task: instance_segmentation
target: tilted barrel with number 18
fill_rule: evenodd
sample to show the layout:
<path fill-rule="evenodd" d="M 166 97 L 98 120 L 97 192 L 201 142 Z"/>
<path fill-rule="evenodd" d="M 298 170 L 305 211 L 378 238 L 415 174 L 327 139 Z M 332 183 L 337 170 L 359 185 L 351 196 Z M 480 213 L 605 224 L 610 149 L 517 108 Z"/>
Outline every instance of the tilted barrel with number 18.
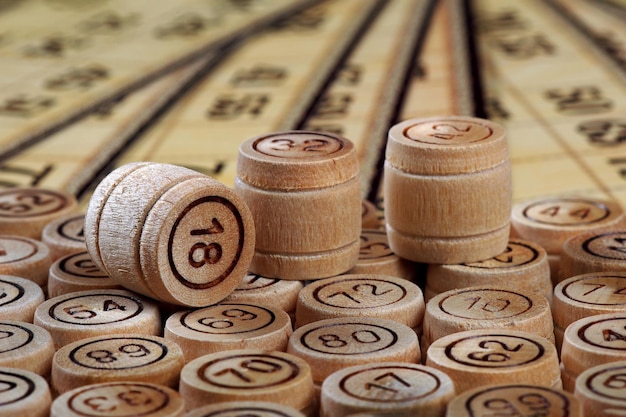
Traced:
<path fill-rule="evenodd" d="M 210 177 L 179 166 L 155 163 L 132 163 L 119 168 L 107 176 L 94 191 L 85 218 L 85 233 L 87 248 L 95 264 L 124 287 L 155 299 L 175 304 L 196 307 L 208 306 L 220 301 L 236 288 L 248 271 L 255 238 L 255 232 L 251 214 L 244 202 L 230 189 Z"/>

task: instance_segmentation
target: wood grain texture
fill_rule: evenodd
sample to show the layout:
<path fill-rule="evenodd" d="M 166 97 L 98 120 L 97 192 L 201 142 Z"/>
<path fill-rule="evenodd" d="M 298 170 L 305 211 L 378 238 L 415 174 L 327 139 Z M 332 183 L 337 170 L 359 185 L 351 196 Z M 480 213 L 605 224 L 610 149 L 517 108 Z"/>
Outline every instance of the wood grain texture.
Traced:
<path fill-rule="evenodd" d="M 300 410 L 306 407 L 313 401 L 314 391 L 310 365 L 301 358 L 287 353 L 252 349 L 246 349 L 214 353 L 197 358 L 186 365 L 182 370 L 179 391 L 185 400 L 185 405 L 188 410 L 211 404 L 230 401 L 266 401 L 279 403 Z"/>
<path fill-rule="evenodd" d="M 245 203 L 231 190 L 215 180 L 197 172 L 178 166 L 154 163 L 139 163 L 117 169 L 101 182 L 91 199 L 85 219 L 85 230 L 92 235 L 86 239 L 88 251 L 98 266 L 121 285 L 129 289 L 159 300 L 178 305 L 198 307 L 210 305 L 223 299 L 237 287 L 247 272 L 253 253 L 255 232 L 252 216 Z"/>
<path fill-rule="evenodd" d="M 288 339 L 292 332 L 291 320 L 288 314 L 280 309 L 269 306 L 240 303 L 222 303 L 212 306 L 194 310 L 180 311 L 173 314 L 166 321 L 164 331 L 165 338 L 174 342 L 183 350 L 186 363 L 206 354 L 238 349 L 252 349 L 278 351 L 286 351 Z"/>
<path fill-rule="evenodd" d="M 44 378 L 37 374 L 29 371 L 10 367 L 0 368 L 0 382 L 5 388 L 0 394 L 0 416 L 6 417 L 13 416 L 26 415 L 34 417 L 48 417 L 52 399 L 48 385 Z"/>
<path fill-rule="evenodd" d="M 626 374 L 626 361 L 616 361 L 609 363 L 596 365 L 582 372 L 576 380 L 575 385 L 574 394 L 578 399 L 582 405 L 585 416 L 596 416 L 600 417 L 617 416 L 622 415 L 626 413 L 626 397 L 623 390 L 623 381 Z"/>
<path fill-rule="evenodd" d="M 82 417 L 86 415 L 92 415 L 103 416 L 114 411 L 117 417 L 131 417 L 139 415 L 143 417 L 181 417 L 184 413 L 184 401 L 179 393 L 168 387 L 156 384 L 141 382 L 122 382 L 101 383 L 84 386 L 65 393 L 54 400 L 50 409 L 50 417 Z"/>
<path fill-rule="evenodd" d="M 123 289 L 120 285 L 97 267 L 87 251 L 82 251 L 62 257 L 56 261 L 50 266 L 47 287 L 49 299 L 57 296 L 74 292 L 84 291 L 96 289 Z"/>
<path fill-rule="evenodd" d="M 177 344 L 162 337 L 139 334 L 127 333 L 123 335 L 106 335 L 83 339 L 66 345 L 57 350 L 52 361 L 51 382 L 51 388 L 56 396 L 71 390 L 91 384 L 126 381 L 154 383 L 176 389 L 178 385 L 180 372 L 184 364 L 183 351 Z"/>
<path fill-rule="evenodd" d="M 80 213 L 76 214 L 71 214 L 63 215 L 47 224 L 42 231 L 41 240 L 47 245 L 50 250 L 51 258 L 53 262 L 67 255 L 85 251 L 86 247 L 84 236 L 84 214 Z"/>
<path fill-rule="evenodd" d="M 358 256 L 361 225 L 361 204 L 358 161 L 355 146 L 348 140 L 332 134 L 301 131 L 268 134 L 247 140 L 240 147 L 235 184 L 235 190 L 251 208 L 257 230 L 256 250 L 249 270 L 267 277 L 299 280 L 325 278 L 345 272 L 354 266 Z"/>
<path fill-rule="evenodd" d="M 409 280 L 413 280 L 417 277 L 418 269 L 415 263 L 402 258 L 392 252 L 388 240 L 385 230 L 369 229 L 362 229 L 360 237 L 360 247 L 359 256 L 357 262 L 353 268 L 349 270 L 346 274 L 379 274 L 400 277 Z"/>
<path fill-rule="evenodd" d="M 626 271 L 626 249 L 623 247 L 626 242 L 626 230 L 618 228 L 609 228 L 579 234 L 570 238 L 563 244 L 559 267 L 560 272 L 559 281 L 573 276 L 595 272 L 603 272 L 607 271 L 616 272 Z"/>
<path fill-rule="evenodd" d="M 484 329 L 480 330 L 469 330 L 448 335 L 433 342 L 427 352 L 426 365 L 436 368 L 445 373 L 452 379 L 459 394 L 477 387 L 496 384 L 519 383 L 537 385 L 558 389 L 562 389 L 561 374 L 557 352 L 553 344 L 546 339 L 533 333 L 506 329 Z"/>
<path fill-rule="evenodd" d="M 52 262 L 49 249 L 43 242 L 32 238 L 24 237 L 17 235 L 0 235 L 0 274 L 16 276 L 26 278 L 43 287 L 46 285 L 48 277 L 48 271 Z"/>
<path fill-rule="evenodd" d="M 598 314 L 617 313 L 623 312 L 626 304 L 626 295 L 623 290 L 626 286 L 626 273 L 614 272 L 599 272 L 579 275 L 563 280 L 555 287 L 551 310 L 554 323 L 557 346 L 560 350 L 564 330 L 572 323 L 582 318 Z M 559 334 L 562 339 L 559 341 Z"/>
<path fill-rule="evenodd" d="M 350 274 L 318 280 L 307 285 L 298 293 L 298 302 L 296 310 L 296 328 L 320 320 L 347 317 L 377 317 L 396 321 L 414 329 L 420 327 L 423 320 L 425 308 L 421 289 L 415 284 L 404 279 L 392 276 L 368 274 Z"/>
<path fill-rule="evenodd" d="M 326 319 L 310 323 L 296 329 L 290 337 L 287 352 L 297 356 L 307 361 L 311 367 L 314 383 L 321 385 L 325 379 L 334 372 L 346 367 L 365 363 L 389 361 L 415 363 L 419 363 L 420 349 L 416 333 L 406 325 L 388 319 L 363 317 L 345 317 L 334 319 Z"/>
<path fill-rule="evenodd" d="M 43 290 L 39 285 L 29 279 L 7 275 L 0 275 L 0 293 L 2 297 L 0 304 L 0 320 L 12 320 L 32 323 L 36 309 L 45 299 Z"/>
<path fill-rule="evenodd" d="M 255 274 L 247 274 L 241 283 L 223 302 L 246 303 L 265 305 L 271 305 L 290 314 L 295 313 L 297 302 L 298 293 L 304 286 L 304 281 L 286 280 L 282 280 L 275 278 L 268 278 Z"/>
<path fill-rule="evenodd" d="M 0 228 L 4 234 L 18 235 L 40 240 L 42 231 L 46 224 L 61 216 L 78 211 L 78 204 L 76 198 L 70 193 L 49 189 L 42 189 L 34 187 L 19 187 L 0 191 Z"/>
<path fill-rule="evenodd" d="M 546 417 L 580 417 L 584 416 L 581 402 L 577 397 L 562 390 L 543 386 L 511 383 L 486 386 L 469 390 L 454 398 L 449 404 L 446 413 L 446 417 L 489 417 L 503 409 L 525 414 L 539 412 Z M 590 414 L 595 416 L 599 414 Z"/>
<path fill-rule="evenodd" d="M 385 213 L 389 240 L 392 250 L 400 256 L 417 262 L 434 263 L 455 263 L 480 261 L 497 255 L 505 249 L 509 234 L 509 221 L 511 205 L 511 169 L 508 157 L 508 149 L 503 128 L 495 122 L 474 118 L 452 116 L 447 118 L 411 119 L 400 123 L 390 128 L 385 157 L 384 175 Z"/>
<path fill-rule="evenodd" d="M 52 364 L 52 360 L 55 350 L 52 337 L 48 331 L 43 328 L 30 323 L 26 323 L 12 320 L 2 320 L 0 323 L 0 333 L 3 337 L 0 340 L 0 367 L 10 367 L 17 368 L 33 372 L 47 379 L 49 378 Z"/>
<path fill-rule="evenodd" d="M 615 227 L 623 222 L 624 214 L 622 207 L 615 201 L 577 197 L 554 196 L 530 199 L 516 204 L 512 207 L 511 224 L 515 234 L 521 238 L 538 244 L 550 254 L 560 254 L 566 240 L 576 235 L 598 229 Z"/>
<path fill-rule="evenodd" d="M 626 315 L 622 312 L 595 315 L 579 319 L 568 326 L 565 331 L 561 351 L 561 361 L 563 369 L 574 379 L 591 367 L 611 362 L 626 360 L 626 335 L 624 335 L 624 326 L 626 326 Z M 567 386 L 566 389 L 573 390 L 574 386 Z"/>
<path fill-rule="evenodd" d="M 549 299 L 552 297 L 552 285 L 550 277 L 550 270 L 546 251 L 539 245 L 526 240 L 516 239 L 510 239 L 506 248 L 503 252 L 492 258 L 478 262 L 449 265 L 440 265 L 432 264 L 428 266 L 426 285 L 435 295 L 450 290 L 476 286 L 496 286 L 502 289 L 507 289 L 525 294 L 540 294 Z"/>
<path fill-rule="evenodd" d="M 294 408 L 279 404 L 263 401 L 237 401 L 235 402 L 227 402 L 209 405 L 198 408 L 185 414 L 183 417 L 207 417 L 224 415 L 241 416 L 249 415 L 256 417 L 309 417 Z"/>
<path fill-rule="evenodd" d="M 378 415 L 417 415 L 427 417 L 442 416 L 448 403 L 455 395 L 454 383 L 446 374 L 436 369 L 421 365 L 401 362 L 381 362 L 347 367 L 332 374 L 322 383 L 321 398 L 321 417 L 340 417 L 368 412 Z"/>
<path fill-rule="evenodd" d="M 513 330 L 530 332 L 554 342 L 553 323 L 549 304 L 543 295 L 527 294 L 501 289 L 497 286 L 491 287 L 472 287 L 454 290 L 439 294 L 428 301 L 424 318 L 422 345 L 425 351 L 428 346 L 443 337 L 457 332 L 478 329 L 489 329 L 494 332 L 501 329 Z"/>
<path fill-rule="evenodd" d="M 133 333 L 139 333 L 147 335 L 159 335 L 162 331 L 159 310 L 153 302 L 130 291 L 114 290 L 94 290 L 71 293 L 48 299 L 37 308 L 35 312 L 34 323 L 48 330 L 53 338 L 56 349 L 73 342 L 90 337 L 109 335 Z"/>

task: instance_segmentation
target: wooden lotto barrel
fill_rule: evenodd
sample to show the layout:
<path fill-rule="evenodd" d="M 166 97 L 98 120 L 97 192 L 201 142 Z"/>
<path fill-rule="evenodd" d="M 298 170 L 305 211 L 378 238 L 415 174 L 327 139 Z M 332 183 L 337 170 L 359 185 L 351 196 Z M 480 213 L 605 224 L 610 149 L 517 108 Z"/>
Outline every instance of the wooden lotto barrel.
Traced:
<path fill-rule="evenodd" d="M 252 212 L 256 229 L 256 246 L 250 269 L 254 273 L 270 278 L 305 280 L 335 276 L 351 269 L 357 262 L 360 245 L 361 217 L 362 210 L 360 193 L 359 170 L 356 148 L 349 140 L 327 133 L 301 131 L 268 134 L 251 139 L 240 145 L 235 190 L 245 201 Z"/>
<path fill-rule="evenodd" d="M 511 171 L 504 129 L 491 121 L 468 117 L 452 116 L 448 117 L 407 120 L 392 127 L 389 132 L 384 167 L 384 195 L 388 237 L 391 248 L 397 255 L 417 262 L 447 264 L 479 261 L 493 257 L 505 250 L 509 236 L 509 222 L 511 207 Z"/>
<path fill-rule="evenodd" d="M 122 286 L 155 299 L 178 305 L 201 307 L 213 304 L 223 299 L 237 287 L 247 272 L 252 254 L 255 233 L 250 212 L 244 202 L 230 189 L 210 177 L 179 166 L 155 163 L 132 163 L 120 167 L 107 176 L 94 191 L 85 218 L 85 233 L 87 248 L 96 265 Z"/>

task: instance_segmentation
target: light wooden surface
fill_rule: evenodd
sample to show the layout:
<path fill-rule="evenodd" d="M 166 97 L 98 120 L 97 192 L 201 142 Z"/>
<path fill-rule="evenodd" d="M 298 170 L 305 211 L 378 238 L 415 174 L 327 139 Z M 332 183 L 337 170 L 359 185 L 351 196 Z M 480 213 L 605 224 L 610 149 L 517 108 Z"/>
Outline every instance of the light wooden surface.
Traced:
<path fill-rule="evenodd" d="M 582 372 L 576 380 L 574 394 L 582 404 L 585 416 L 590 416 L 607 417 L 613 415 L 621 415 L 626 413 L 626 400 L 623 389 L 623 381 L 626 374 L 626 362 L 622 361 L 618 361 L 609 363 L 596 365 Z"/>
<path fill-rule="evenodd" d="M 86 247 L 84 235 L 84 214 L 81 213 L 77 214 L 71 214 L 62 216 L 48 223 L 42 231 L 41 240 L 48 246 L 51 256 L 53 262 L 67 255 L 85 251 Z"/>
<path fill-rule="evenodd" d="M 504 130 L 501 126 L 488 120 L 457 116 L 443 116 L 425 119 L 410 119 L 390 127 L 385 155 L 384 176 L 385 211 L 388 238 L 392 251 L 404 258 L 419 262 L 447 264 L 480 261 L 497 255 L 505 249 L 509 235 L 509 221 L 511 205 L 511 170 Z"/>
<path fill-rule="evenodd" d="M 499 330 L 513 330 L 530 332 L 554 343 L 553 324 L 552 317 L 549 303 L 543 295 L 527 294 L 501 289 L 497 286 L 471 287 L 452 290 L 442 293 L 430 299 L 426 305 L 423 327 L 422 347 L 425 352 L 438 339 L 457 332 L 478 329 L 488 329 L 495 332 Z"/>
<path fill-rule="evenodd" d="M 248 303 L 273 306 L 291 314 L 295 312 L 297 301 L 298 293 L 304 286 L 304 282 L 300 281 L 275 279 L 268 278 L 255 274 L 247 274 L 244 278 L 241 283 L 223 302 Z"/>
<path fill-rule="evenodd" d="M 5 320 L 14 320 L 32 323 L 34 315 L 36 309 L 45 299 L 43 290 L 38 284 L 28 279 L 24 278 L 7 275 L 2 275 L 0 278 L 0 294 L 2 297 L 0 304 L 0 319 Z"/>
<path fill-rule="evenodd" d="M 93 290 L 77 292 L 58 296 L 47 300 L 38 307 L 35 312 L 34 323 L 48 330 L 52 336 L 56 350 L 70 343 L 86 338 L 109 334 L 116 334 L 139 333 L 149 335 L 157 335 L 162 332 L 160 316 L 157 306 L 154 302 L 128 291 L 111 289 L 113 290 Z"/>
<path fill-rule="evenodd" d="M 255 238 L 255 228 L 250 210 L 243 200 L 229 188 L 207 176 L 180 166 L 155 163 L 137 163 L 126 165 L 112 172 L 100 183 L 91 199 L 85 218 L 85 228 L 87 248 L 95 263 L 120 285 L 155 299 L 189 307 L 204 307 L 220 301 L 236 288 L 247 273 L 253 254 Z"/>
<path fill-rule="evenodd" d="M 30 371 L 8 367 L 4 367 L 0 369 L 0 383 L 6 388 L 0 394 L 0 416 L 7 417 L 21 415 L 26 415 L 36 417 L 46 417 L 49 415 L 50 405 L 52 400 L 49 388 L 44 378 Z"/>
<path fill-rule="evenodd" d="M 89 385 L 75 389 L 55 398 L 50 411 L 50 417 L 59 417 L 110 416 L 113 411 L 117 417 L 130 417 L 139 415 L 147 417 L 181 417 L 184 413 L 184 401 L 178 392 L 168 387 L 156 384 L 137 382 L 111 382 Z"/>
<path fill-rule="evenodd" d="M 565 241 L 560 259 L 559 268 L 559 281 L 573 276 L 595 272 L 615 271 L 620 272 L 626 270 L 626 253 L 623 249 L 622 242 L 626 241 L 626 231 L 622 228 L 610 228 L 578 234 Z"/>
<path fill-rule="evenodd" d="M 611 313 L 619 313 L 623 311 L 626 304 L 626 294 L 622 294 L 622 290 L 626 287 L 626 273 L 612 272 L 597 272 L 571 277 L 560 282 L 555 288 L 551 307 L 555 330 L 556 346 L 560 350 L 562 343 L 563 334 L 568 325 L 579 319 L 593 315 Z"/>
<path fill-rule="evenodd" d="M 563 387 L 570 392 L 574 391 L 575 378 L 591 367 L 603 364 L 626 359 L 626 341 L 623 332 L 626 325 L 626 315 L 622 313 L 606 313 L 579 319 L 568 326 L 565 330 L 561 352 L 562 371 L 570 376 L 569 383 Z"/>
<path fill-rule="evenodd" d="M 313 381 L 311 375 L 311 366 L 305 361 L 289 353 L 249 349 L 213 353 L 200 357 L 187 364 L 182 370 L 179 391 L 185 400 L 185 407 L 189 410 L 214 403 L 232 401 L 269 401 L 289 406 L 299 410 L 306 408 L 314 399 Z"/>
<path fill-rule="evenodd" d="M 476 286 L 497 286 L 502 289 L 507 289 L 524 294 L 533 293 L 542 295 L 549 299 L 552 297 L 552 284 L 550 276 L 550 269 L 546 251 L 539 245 L 530 241 L 512 238 L 503 252 L 494 257 L 479 262 L 448 265 L 438 265 L 432 264 L 428 266 L 426 281 L 426 288 L 431 296 L 454 289 Z"/>
<path fill-rule="evenodd" d="M 52 364 L 52 358 L 55 352 L 53 340 L 49 332 L 41 327 L 28 323 L 12 320 L 2 320 L 0 323 L 0 334 L 2 337 L 0 340 L 0 366 L 23 369 L 37 374 L 47 379 L 50 377 L 50 372 Z"/>
<path fill-rule="evenodd" d="M 165 324 L 164 333 L 165 338 L 174 342 L 183 350 L 186 363 L 203 355 L 237 349 L 251 349 L 281 351 L 286 351 L 288 339 L 292 332 L 292 325 L 290 317 L 286 312 L 268 305 L 257 305 L 245 303 L 223 303 L 200 309 L 177 312 L 169 316 Z"/>
<path fill-rule="evenodd" d="M 256 417 L 306 417 L 301 412 L 290 407 L 275 403 L 260 401 L 238 401 L 236 402 L 227 402 L 201 407 L 187 413 L 182 417 L 208 417 L 216 415 L 231 415 L 235 416 L 240 415 L 252 415 Z"/>
<path fill-rule="evenodd" d="M 298 327 L 321 320 L 344 317 L 377 317 L 396 321 L 414 329 L 421 328 L 425 309 L 422 291 L 416 284 L 401 278 L 383 275 L 365 274 L 348 274 L 316 281 L 307 285 L 299 292 L 295 326 Z"/>
<path fill-rule="evenodd" d="M 88 252 L 84 251 L 68 255 L 57 260 L 50 266 L 47 287 L 48 293 L 48 297 L 51 298 L 68 293 L 96 289 L 121 289 L 121 286 L 96 266 Z"/>
<path fill-rule="evenodd" d="M 8 235 L 0 235 L 0 274 L 5 275 L 9 275 L 26 278 L 34 282 L 40 286 L 45 287 L 48 277 L 48 271 L 52 261 L 50 254 L 49 248 L 42 242 L 33 238 L 24 237 L 17 235 Z"/>
<path fill-rule="evenodd" d="M 266 134 L 245 141 L 240 147 L 234 191 L 247 203 L 253 216 L 257 237 L 250 271 L 271 278 L 305 280 L 331 277 L 346 272 L 356 264 L 359 251 L 359 236 L 361 228 L 361 203 L 358 160 L 354 144 L 346 139 L 332 134 L 303 131 L 291 131 Z"/>
<path fill-rule="evenodd" d="M 414 262 L 409 261 L 400 257 L 391 251 L 385 230 L 362 228 L 360 236 L 360 244 L 359 257 L 354 267 L 347 272 L 347 274 L 379 274 L 400 277 L 409 280 L 413 280 L 417 278 L 417 273 L 418 269 Z M 378 223 L 377 210 L 372 213 L 376 222 Z"/>
<path fill-rule="evenodd" d="M 505 329 L 486 329 L 482 330 L 470 330 L 452 334 L 436 340 L 429 348 L 427 354 L 426 365 L 436 368 L 445 373 L 452 379 L 459 394 L 477 387 L 495 384 L 517 383 L 532 384 L 558 389 L 562 388 L 558 356 L 554 345 L 545 338 L 532 333 Z"/>
<path fill-rule="evenodd" d="M 454 382 L 444 373 L 422 365 L 399 362 L 381 362 L 347 367 L 334 373 L 326 379 L 322 385 L 321 396 L 320 417 L 341 417 L 364 412 L 379 413 L 383 415 L 400 415 L 439 416 L 444 414 L 448 402 L 455 396 Z"/>
<path fill-rule="evenodd" d="M 142 334 L 126 333 L 122 335 L 106 335 L 83 339 L 66 345 L 57 350 L 52 361 L 51 382 L 51 390 L 57 395 L 91 384 L 113 382 L 127 381 L 159 384 L 174 389 L 178 387 L 180 372 L 185 363 L 182 349 L 177 344 L 162 337 Z"/>
<path fill-rule="evenodd" d="M 420 356 L 420 349 L 417 336 L 413 330 L 405 325 L 388 319 L 361 317 L 349 317 L 345 318 L 319 320 L 297 328 L 290 337 L 287 352 L 303 359 L 311 366 L 313 381 L 320 386 L 325 379 L 334 372 L 346 367 L 365 363 L 387 361 L 418 363 Z"/>
<path fill-rule="evenodd" d="M 568 197 L 559 197 L 553 196 L 523 201 L 513 206 L 511 217 L 513 233 L 522 238 L 540 244 L 549 254 L 560 254 L 564 243 L 567 239 L 581 233 L 588 232 L 592 230 L 617 226 L 623 221 L 624 213 L 620 205 L 613 201 Z"/>
<path fill-rule="evenodd" d="M 583 414 L 582 403 L 578 398 L 571 394 L 558 389 L 535 385 L 515 384 L 488 385 L 486 386 L 469 390 L 453 399 L 448 406 L 446 417 L 487 417 L 503 411 L 530 414 L 538 412 L 545 417 L 581 417 L 588 414 Z M 590 414 L 595 416 L 599 414 Z"/>
<path fill-rule="evenodd" d="M 77 201 L 73 194 L 60 191 L 39 189 L 34 187 L 16 188 L 0 191 L 0 225 L 4 234 L 17 235 L 41 240 L 42 229 L 50 222 L 61 216 L 77 211 Z"/>

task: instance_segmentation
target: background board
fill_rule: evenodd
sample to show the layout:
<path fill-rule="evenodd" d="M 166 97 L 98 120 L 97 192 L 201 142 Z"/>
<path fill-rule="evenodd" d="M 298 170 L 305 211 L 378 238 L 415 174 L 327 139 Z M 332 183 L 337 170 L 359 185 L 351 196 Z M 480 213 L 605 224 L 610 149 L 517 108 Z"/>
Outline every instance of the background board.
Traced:
<path fill-rule="evenodd" d="M 280 130 L 304 129 L 336 132 L 355 142 L 362 162 L 362 196 L 375 201 L 380 194 L 380 169 L 388 127 L 406 118 L 461 114 L 489 118 L 505 125 L 510 144 L 515 202 L 550 194 L 599 197 L 626 203 L 626 4 L 623 0 L 527 0 L 523 2 L 492 0 L 447 1 L 413 0 L 330 0 L 326 1 L 198 0 L 150 3 L 138 1 L 79 2 L 68 0 L 3 0 L 0 9 L 0 187 L 31 185 L 68 190 L 86 201 L 91 190 L 106 173 L 125 162 L 148 160 L 186 165 L 232 186 L 239 143 L 253 136 Z"/>

